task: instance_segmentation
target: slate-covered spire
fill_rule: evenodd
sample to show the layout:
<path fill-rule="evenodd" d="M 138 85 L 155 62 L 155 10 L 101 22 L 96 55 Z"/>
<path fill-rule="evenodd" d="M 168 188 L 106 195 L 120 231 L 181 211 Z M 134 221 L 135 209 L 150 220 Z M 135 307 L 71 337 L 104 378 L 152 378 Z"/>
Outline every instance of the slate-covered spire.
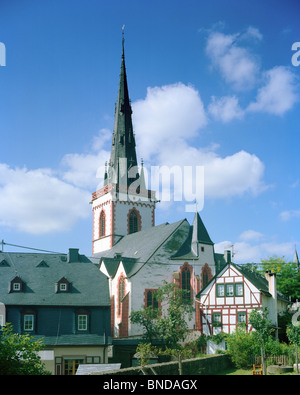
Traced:
<path fill-rule="evenodd" d="M 295 248 L 293 260 L 293 263 L 296 263 L 299 271 L 300 269 L 300 264 L 297 252 L 296 247 Z"/>
<path fill-rule="evenodd" d="M 200 243 L 213 245 L 214 244 L 211 239 L 198 212 L 196 212 L 195 215 L 193 223 L 192 234 L 192 250 L 197 257 L 199 255 L 198 244 Z"/>
<path fill-rule="evenodd" d="M 113 135 L 110 160 L 108 172 L 108 178 L 106 183 L 113 183 L 128 186 L 139 177 L 138 173 L 136 152 L 135 143 L 135 137 L 133 132 L 132 119 L 132 111 L 128 89 L 125 62 L 124 39 L 124 31 L 123 29 L 122 46 L 122 55 L 119 85 L 117 101 L 115 109 L 115 118 Z"/>

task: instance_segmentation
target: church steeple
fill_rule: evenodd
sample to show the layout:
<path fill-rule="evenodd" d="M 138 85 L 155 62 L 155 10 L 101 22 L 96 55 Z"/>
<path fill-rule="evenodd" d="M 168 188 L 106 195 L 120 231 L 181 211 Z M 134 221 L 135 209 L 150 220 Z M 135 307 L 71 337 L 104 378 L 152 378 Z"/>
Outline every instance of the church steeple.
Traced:
<path fill-rule="evenodd" d="M 195 215 L 193 223 L 192 234 L 192 250 L 197 257 L 199 254 L 199 243 L 205 244 L 212 245 L 214 244 L 211 239 L 200 216 L 198 212 L 196 212 Z"/>
<path fill-rule="evenodd" d="M 135 139 L 132 123 L 132 110 L 129 96 L 126 71 L 125 63 L 124 36 L 124 30 L 123 28 L 122 43 L 122 54 L 120 75 L 117 101 L 115 109 L 115 118 L 114 127 L 111 150 L 111 154 L 108 172 L 108 178 L 105 183 L 111 183 L 130 186 L 133 181 L 137 180 L 139 176 L 138 174 Z"/>
<path fill-rule="evenodd" d="M 146 229 L 155 225 L 155 207 L 156 203 L 155 192 L 147 189 L 146 183 L 145 170 L 142 162 L 140 173 L 138 171 L 135 140 L 132 123 L 132 110 L 129 97 L 125 61 L 124 38 L 124 30 L 123 28 L 122 43 L 122 51 L 121 66 L 117 101 L 115 109 L 115 117 L 110 160 L 105 166 L 103 187 L 92 194 L 93 220 L 93 253 L 99 253 L 110 248 L 121 239 L 125 235 Z"/>

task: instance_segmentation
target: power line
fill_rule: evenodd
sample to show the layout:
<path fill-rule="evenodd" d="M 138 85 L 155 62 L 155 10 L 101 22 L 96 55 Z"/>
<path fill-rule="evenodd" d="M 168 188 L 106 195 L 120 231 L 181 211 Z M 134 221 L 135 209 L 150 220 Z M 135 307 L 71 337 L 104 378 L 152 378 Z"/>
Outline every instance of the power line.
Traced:
<path fill-rule="evenodd" d="M 26 246 L 22 246 L 8 243 L 4 242 L 4 240 L 1 241 L 2 249 L 2 253 L 4 250 L 4 245 L 11 246 L 19 248 L 32 250 L 44 252 L 57 254 L 61 254 L 61 252 L 57 252 L 45 250 L 31 247 Z"/>

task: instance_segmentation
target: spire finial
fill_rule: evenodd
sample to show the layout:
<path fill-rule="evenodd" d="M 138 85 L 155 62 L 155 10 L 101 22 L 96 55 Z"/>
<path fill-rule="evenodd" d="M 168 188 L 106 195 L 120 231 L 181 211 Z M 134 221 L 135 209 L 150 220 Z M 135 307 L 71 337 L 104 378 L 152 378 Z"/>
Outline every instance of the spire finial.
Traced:
<path fill-rule="evenodd" d="M 124 42 L 125 40 L 124 35 L 125 23 L 122 27 L 122 47 L 124 53 Z"/>

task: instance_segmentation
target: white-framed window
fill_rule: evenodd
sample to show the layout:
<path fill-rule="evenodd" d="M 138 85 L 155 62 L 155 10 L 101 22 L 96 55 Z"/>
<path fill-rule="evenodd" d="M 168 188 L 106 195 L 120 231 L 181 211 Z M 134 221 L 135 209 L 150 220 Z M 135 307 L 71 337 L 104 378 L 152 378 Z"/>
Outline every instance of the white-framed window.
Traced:
<path fill-rule="evenodd" d="M 244 287 L 243 283 L 228 283 L 226 284 L 216 284 L 216 296 L 218 297 L 222 297 L 227 296 L 225 297 L 230 297 L 237 296 L 235 297 L 242 296 L 243 296 L 244 292 Z"/>
<path fill-rule="evenodd" d="M 213 313 L 212 317 L 214 327 L 215 326 L 221 326 L 222 322 L 222 314 L 218 312 L 214 313 Z"/>
<path fill-rule="evenodd" d="M 67 284 L 65 283 L 60 283 L 59 288 L 60 291 L 65 292 L 67 291 Z"/>
<path fill-rule="evenodd" d="M 13 291 L 20 291 L 21 289 L 21 284 L 16 282 L 14 283 L 13 284 Z"/>
<path fill-rule="evenodd" d="M 227 297 L 231 297 L 234 296 L 234 285 L 232 284 L 226 284 L 226 295 Z"/>
<path fill-rule="evenodd" d="M 78 322 L 78 330 L 81 331 L 86 331 L 88 327 L 88 315 L 84 314 L 80 314 L 77 316 Z"/>
<path fill-rule="evenodd" d="M 32 314 L 24 314 L 24 330 L 27 331 L 33 331 L 34 329 L 34 315 Z"/>
<path fill-rule="evenodd" d="M 224 297 L 225 295 L 225 288 L 224 284 L 217 284 L 216 287 L 216 291 L 217 297 Z"/>
<path fill-rule="evenodd" d="M 238 312 L 237 315 L 237 322 L 240 323 L 246 323 L 247 321 L 247 316 L 246 312 Z"/>
<path fill-rule="evenodd" d="M 235 296 L 243 296 L 243 283 L 236 283 L 235 286 Z"/>

